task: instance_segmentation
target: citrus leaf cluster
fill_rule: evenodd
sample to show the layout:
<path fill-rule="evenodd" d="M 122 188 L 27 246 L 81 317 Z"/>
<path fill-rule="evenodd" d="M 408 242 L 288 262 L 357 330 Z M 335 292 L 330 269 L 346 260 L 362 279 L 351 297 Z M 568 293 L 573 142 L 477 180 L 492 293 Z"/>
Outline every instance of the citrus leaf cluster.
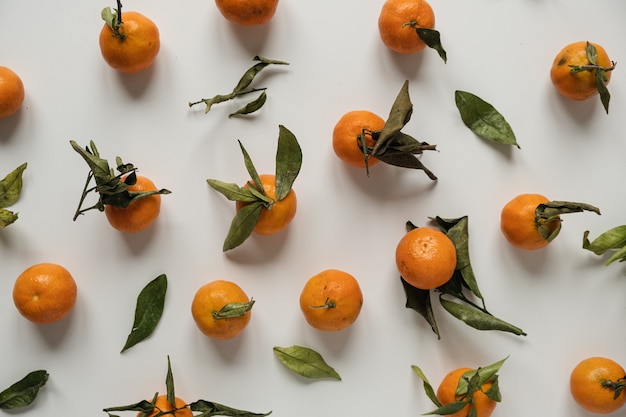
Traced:
<path fill-rule="evenodd" d="M 0 409 L 14 409 L 26 406 L 32 403 L 37 397 L 39 389 L 45 385 L 49 377 L 48 371 L 42 370 L 37 370 L 29 373 L 23 378 L 13 384 L 9 387 L 0 392 Z"/>
<path fill-rule="evenodd" d="M 455 245 L 457 256 L 457 264 L 452 277 L 448 282 L 433 290 L 439 294 L 439 301 L 444 310 L 469 326 L 479 330 L 494 330 L 508 332 L 517 335 L 527 335 L 522 329 L 496 317 L 487 310 L 483 296 L 480 290 L 470 262 L 469 251 L 468 216 L 454 219 L 446 219 L 436 216 L 434 220 Z M 412 309 L 419 313 L 429 324 L 434 333 L 440 338 L 440 334 L 432 305 L 430 290 L 424 290 L 413 287 L 401 277 L 406 297 L 406 308 Z M 408 221 L 406 225 L 408 231 L 417 227 Z M 457 299 L 459 303 L 450 299 Z"/>
<path fill-rule="evenodd" d="M 594 212 L 600 216 L 600 209 L 589 204 L 583 203 L 563 201 L 551 201 L 545 203 L 539 204 L 535 210 L 535 225 L 541 237 L 551 242 L 560 232 L 561 228 L 561 222 L 560 215 L 564 214 L 581 212 L 586 211 Z M 559 223 L 556 229 L 552 230 L 548 225 L 555 221 Z"/>
<path fill-rule="evenodd" d="M 0 182 L 0 228 L 3 228 L 15 222 L 18 218 L 18 213 L 7 209 L 9 207 L 16 203 L 20 197 L 23 184 L 23 173 L 27 167 L 27 163 L 23 163 L 3 178 Z"/>
<path fill-rule="evenodd" d="M 270 65 L 289 65 L 289 63 L 283 61 L 271 59 L 260 56 L 256 56 L 252 59 L 258 62 L 247 70 L 240 79 L 237 84 L 229 94 L 219 94 L 207 99 L 201 99 L 197 101 L 188 103 L 189 108 L 201 103 L 205 103 L 205 114 L 209 112 L 214 104 L 225 102 L 247 94 L 261 92 L 256 98 L 229 115 L 229 117 L 237 115 L 245 115 L 253 113 L 260 109 L 265 104 L 267 96 L 265 92 L 266 88 L 249 88 L 257 75 L 265 68 Z"/>
<path fill-rule="evenodd" d="M 465 372 L 459 380 L 455 392 L 457 400 L 448 404 L 442 404 L 438 399 L 432 386 L 423 371 L 416 365 L 412 365 L 411 367 L 415 374 L 422 380 L 425 393 L 428 397 L 438 408 L 424 415 L 453 415 L 469 405 L 470 409 L 468 413 L 468 417 L 477 417 L 477 410 L 473 407 L 474 401 L 474 395 L 479 391 L 484 393 L 487 397 L 496 402 L 501 402 L 501 395 L 498 381 L 499 377 L 498 372 L 507 358 L 484 367 Z M 482 386 L 488 383 L 492 384 L 486 391 L 482 391 Z"/>
<path fill-rule="evenodd" d="M 421 155 L 424 150 L 436 150 L 436 145 L 431 145 L 425 142 L 421 142 L 409 135 L 401 131 L 410 120 L 413 109 L 409 94 L 409 83 L 407 79 L 403 85 L 394 102 L 384 126 L 380 131 L 368 132 L 363 131 L 357 138 L 357 144 L 364 154 L 366 171 L 369 176 L 369 159 L 373 157 L 385 163 L 399 167 L 423 170 L 431 180 L 437 180 L 436 175 L 426 168 L 416 155 Z M 373 147 L 368 146 L 365 140 L 365 133 L 370 134 L 375 143 Z"/>
<path fill-rule="evenodd" d="M 615 251 L 606 259 L 605 264 L 607 266 L 616 261 L 622 262 L 626 261 L 626 225 L 621 225 L 612 228 L 602 233 L 592 241 L 588 240 L 589 231 L 584 231 L 583 242 L 583 249 L 589 250 L 597 255 L 603 255 L 610 251 Z"/>
<path fill-rule="evenodd" d="M 327 364 L 321 354 L 310 348 L 296 345 L 288 347 L 274 347 L 273 350 L 275 355 L 279 361 L 292 371 L 297 374 L 307 378 L 328 378 L 341 380 L 340 375 L 331 366 Z"/>
<path fill-rule="evenodd" d="M 94 142 L 90 140 L 90 145 L 84 148 L 80 147 L 75 141 L 70 140 L 70 144 L 75 151 L 80 154 L 88 165 L 90 170 L 76 211 L 73 220 L 76 220 L 80 215 L 89 210 L 96 209 L 103 212 L 106 204 L 119 208 L 125 208 L 134 201 L 146 197 L 157 194 L 168 194 L 172 192 L 165 189 L 139 192 L 133 191 L 128 191 L 128 188 L 136 183 L 136 172 L 137 168 L 132 164 L 128 163 L 123 163 L 120 157 L 116 157 L 117 170 L 120 174 L 115 174 L 114 170 L 110 167 L 106 159 L 101 158 Z M 99 196 L 98 201 L 92 206 L 86 208 L 82 208 L 85 198 L 91 192 L 96 192 Z M 96 185 L 89 188 L 92 179 L 95 181 Z M 120 179 L 125 176 L 124 180 Z"/>
<path fill-rule="evenodd" d="M 598 56 L 596 47 L 587 41 L 585 50 L 589 64 L 585 65 L 570 65 L 570 73 L 575 74 L 584 71 L 593 72 L 595 75 L 597 88 L 600 96 L 601 101 L 606 112 L 608 115 L 609 109 L 609 105 L 611 96 L 608 90 L 607 85 L 608 80 L 607 73 L 611 71 L 615 68 L 616 64 L 615 62 L 611 62 L 611 67 L 605 67 L 598 65 L 597 60 Z"/>
<path fill-rule="evenodd" d="M 233 219 L 223 245 L 223 251 L 234 249 L 243 243 L 251 234 L 258 221 L 263 208 L 270 209 L 274 203 L 285 198 L 290 191 L 295 180 L 299 174 L 302 162 L 302 150 L 294 134 L 281 124 L 279 130 L 278 142 L 275 160 L 276 198 L 270 198 L 265 192 L 258 173 L 250 156 L 241 142 L 239 141 L 240 148 L 242 152 L 245 166 L 251 179 L 244 188 L 234 183 L 228 183 L 215 179 L 207 179 L 207 183 L 214 189 L 224 195 L 228 200 L 246 203 L 238 212 Z"/>
<path fill-rule="evenodd" d="M 144 417 L 155 411 L 158 411 L 158 416 L 174 416 L 177 410 L 188 407 L 193 412 L 200 412 L 194 416 L 196 417 L 229 416 L 234 417 L 259 417 L 268 416 L 272 412 L 264 413 L 257 413 L 244 410 L 238 409 L 214 402 L 201 399 L 185 405 L 176 409 L 176 398 L 174 378 L 169 355 L 167 358 L 167 371 L 165 380 L 167 401 L 172 405 L 174 409 L 170 411 L 166 411 L 158 410 L 155 404 L 159 393 L 155 393 L 151 401 L 143 400 L 127 405 L 109 407 L 102 409 L 110 417 L 119 417 L 119 415 L 114 413 L 127 411 L 138 412 L 138 417 Z"/>

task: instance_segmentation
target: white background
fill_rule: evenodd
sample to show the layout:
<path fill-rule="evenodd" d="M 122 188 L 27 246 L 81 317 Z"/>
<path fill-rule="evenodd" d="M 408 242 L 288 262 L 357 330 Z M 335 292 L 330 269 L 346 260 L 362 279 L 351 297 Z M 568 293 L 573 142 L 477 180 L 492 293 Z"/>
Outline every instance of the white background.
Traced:
<path fill-rule="evenodd" d="M 625 364 L 623 321 L 626 304 L 626 280 L 622 264 L 603 265 L 604 259 L 580 248 L 584 229 L 594 236 L 625 221 L 623 192 L 626 83 L 621 61 L 626 64 L 626 2 L 617 0 L 467 0 L 431 0 L 449 60 L 445 65 L 433 50 L 405 57 L 387 50 L 378 37 L 377 21 L 382 0 L 282 0 L 273 21 L 261 27 L 240 28 L 226 22 L 211 0 L 188 0 L 179 2 L 126 0 L 124 10 L 139 10 L 158 24 L 163 45 L 153 68 L 136 75 L 121 75 L 105 65 L 98 47 L 101 8 L 116 4 L 102 0 L 65 3 L 25 0 L 4 0 L 0 8 L 0 61 L 21 75 L 27 92 L 23 107 L 17 115 L 0 121 L 0 176 L 27 161 L 18 222 L 0 231 L 0 386 L 6 387 L 34 369 L 47 369 L 51 378 L 25 415 L 101 416 L 104 407 L 134 402 L 165 390 L 166 356 L 171 355 L 177 394 L 189 402 L 201 398 L 257 412 L 273 411 L 273 416 L 378 415 L 416 416 L 433 409 L 410 365 L 420 365 L 435 387 L 448 370 L 485 365 L 511 355 L 499 374 L 503 399 L 493 416 L 562 415 L 585 416 L 569 396 L 568 381 L 572 367 L 586 356 L 603 355 Z M 470 329 L 434 305 L 442 336 L 439 341 L 419 315 L 406 307 L 393 256 L 407 220 L 423 226 L 432 216 L 469 217 L 470 256 L 490 312 L 525 329 L 527 337 Z M 207 177 L 242 183 L 248 178 L 236 140 L 242 140 L 260 172 L 273 172 L 279 123 L 295 133 L 304 151 L 303 168 L 294 186 L 299 204 L 296 218 L 286 231 L 271 237 L 253 236 L 237 249 L 223 255 L 221 249 L 235 206 L 205 184 Z M 422 172 L 377 165 L 370 175 L 345 165 L 332 152 L 331 137 L 334 124 L 347 110 L 368 109 L 385 118 L 398 91 L 408 78 L 415 113 L 404 131 L 438 146 L 439 152 L 426 153 L 421 160 L 440 177 L 434 184 Z M 110 162 L 118 155 L 173 194 L 162 197 L 162 212 L 155 227 L 138 235 L 126 236 L 110 228 L 103 214 L 93 211 L 72 222 L 88 167 L 69 145 L 70 138 L 85 146 L 92 139 Z M 551 199 L 586 202 L 600 207 L 602 214 L 567 214 L 561 235 L 546 249 L 529 253 L 509 246 L 499 230 L 500 208 L 513 197 L 524 192 L 539 192 Z M 598 41 L 618 64 L 609 87 L 612 94 L 610 114 L 606 116 L 598 98 L 579 104 L 559 97 L 550 82 L 549 69 L 556 53 L 566 44 L 581 40 Z M 298 296 L 307 278 L 326 268 L 342 269 L 358 278 L 365 298 L 361 316 L 351 328 L 330 335 L 308 327 L 298 308 Z M 63 264 L 75 277 L 79 289 L 77 305 L 69 317 L 53 325 L 37 326 L 20 317 L 10 297 L 15 278 L 30 265 L 42 262 Z M 249 327 L 236 340 L 212 341 L 197 331 L 189 310 L 196 288 L 215 279 L 234 280 L 257 301 Z M 187 102 L 230 91 L 257 54 L 290 62 L 288 67 L 267 67 L 254 83 L 268 88 L 268 101 L 262 110 L 248 119 L 226 117 L 244 102 L 221 103 L 205 115 L 203 107 L 188 109 Z M 471 91 L 493 104 L 512 125 L 522 149 L 492 145 L 473 135 L 462 123 L 454 104 L 455 89 Z M 119 353 L 131 327 L 137 293 L 160 273 L 168 274 L 169 286 L 164 314 L 153 336 L 123 354 Z M 342 381 L 304 379 L 288 371 L 273 355 L 272 347 L 294 344 L 315 348 L 342 375 Z"/>

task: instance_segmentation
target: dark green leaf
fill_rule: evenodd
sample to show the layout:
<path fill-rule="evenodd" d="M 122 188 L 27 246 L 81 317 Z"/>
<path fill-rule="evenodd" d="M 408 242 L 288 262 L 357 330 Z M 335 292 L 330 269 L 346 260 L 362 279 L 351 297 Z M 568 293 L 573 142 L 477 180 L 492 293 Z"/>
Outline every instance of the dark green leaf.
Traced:
<path fill-rule="evenodd" d="M 103 411 L 108 413 L 114 411 L 133 411 L 146 413 L 150 413 L 154 410 L 155 406 L 154 407 L 154 402 L 150 402 L 146 400 L 142 400 L 142 401 L 135 403 L 127 405 L 110 407 L 103 409 Z"/>
<path fill-rule="evenodd" d="M 23 182 L 22 178 L 24 170 L 27 168 L 27 163 L 23 163 L 11 172 L 6 175 L 4 179 L 0 180 L 0 208 L 7 208 L 14 204 L 19 198 L 21 193 Z"/>
<path fill-rule="evenodd" d="M 166 397 L 171 406 L 176 406 L 176 400 L 175 389 L 174 378 L 171 366 L 171 362 L 168 354 L 167 361 L 167 370 L 165 384 L 166 382 Z"/>
<path fill-rule="evenodd" d="M 519 147 L 512 129 L 509 124 L 505 119 L 493 106 L 477 96 L 471 93 L 457 90 L 455 93 L 455 102 L 465 125 L 477 135 L 487 140 L 501 144 L 513 145 Z"/>
<path fill-rule="evenodd" d="M 109 165 L 108 161 L 100 157 L 100 155 L 93 141 L 90 141 L 90 145 L 85 148 L 80 147 L 74 140 L 70 140 L 70 144 L 75 151 L 80 154 L 87 163 L 93 175 L 97 185 L 108 184 L 115 175 Z"/>
<path fill-rule="evenodd" d="M 539 234 L 546 240 L 551 241 L 558 236 L 561 229 L 560 226 L 553 231 L 547 224 L 553 221 L 558 221 L 560 224 L 560 215 L 565 214 L 574 213 L 586 211 L 590 211 L 600 215 L 600 209 L 594 206 L 584 203 L 561 201 L 550 201 L 550 202 L 539 204 L 535 210 L 535 224 L 537 227 Z"/>
<path fill-rule="evenodd" d="M 508 356 L 503 359 L 487 366 L 479 368 L 475 370 L 471 370 L 464 373 L 457 386 L 456 395 L 462 395 L 467 394 L 469 389 L 468 381 L 470 381 L 474 378 L 476 378 L 474 389 L 478 389 L 488 382 L 493 382 L 502 366 L 508 358 Z"/>
<path fill-rule="evenodd" d="M 424 415 L 450 415 L 454 414 L 464 408 L 468 403 L 467 401 L 456 401 L 442 406 L 437 409 L 427 413 L 424 413 Z"/>
<path fill-rule="evenodd" d="M 500 390 L 499 389 L 499 378 L 495 377 L 492 384 L 489 388 L 485 393 L 486 396 L 496 402 L 501 402 L 502 399 Z"/>
<path fill-rule="evenodd" d="M 36 398 L 40 388 L 45 385 L 50 375 L 44 370 L 37 370 L 29 373 L 23 378 L 9 387 L 0 392 L 0 409 L 12 409 L 26 406 L 32 403 Z"/>
<path fill-rule="evenodd" d="M 585 49 L 587 58 L 590 64 L 595 65 L 597 65 L 597 59 L 598 57 L 597 50 L 594 45 L 589 42 L 586 43 L 586 47 Z"/>
<path fill-rule="evenodd" d="M 253 202 L 242 207 L 233 219 L 228 233 L 223 245 L 223 251 L 231 250 L 242 244 L 250 235 L 258 222 L 263 204 L 262 202 Z"/>
<path fill-rule="evenodd" d="M 276 178 L 276 199 L 280 201 L 285 198 L 291 189 L 294 182 L 300 171 L 302 163 L 302 150 L 294 134 L 284 126 L 279 125 L 279 135 L 276 156 L 276 166 L 275 170 Z"/>
<path fill-rule="evenodd" d="M 292 371 L 306 378 L 329 378 L 341 380 L 340 375 L 331 367 L 327 364 L 319 353 L 309 348 L 294 345 L 290 347 L 274 347 L 273 350 L 279 361 Z"/>
<path fill-rule="evenodd" d="M 123 352 L 150 336 L 155 329 L 162 315 L 164 309 L 165 297 L 167 289 L 167 278 L 164 273 L 153 280 L 144 287 L 138 296 L 136 306 L 134 320 L 132 329 L 121 352 Z"/>
<path fill-rule="evenodd" d="M 223 195 L 229 200 L 233 201 L 246 202 L 253 202 L 259 200 L 249 189 L 245 187 L 241 187 L 234 183 L 227 183 L 214 179 L 208 179 L 207 182 L 212 188 L 219 192 Z"/>
<path fill-rule="evenodd" d="M 478 309 L 444 299 L 440 297 L 441 304 L 451 315 L 464 322 L 468 325 L 478 330 L 496 330 L 508 332 L 518 335 L 526 335 L 523 330 L 492 315 L 484 312 Z"/>
<path fill-rule="evenodd" d="M 409 284 L 401 277 L 401 281 L 406 295 L 406 302 L 405 307 L 416 311 L 427 321 L 433 331 L 438 337 L 440 340 L 440 335 L 432 307 L 430 292 L 429 290 L 422 290 L 414 287 Z"/>
<path fill-rule="evenodd" d="M 254 79 L 258 74 L 262 70 L 266 67 L 271 64 L 282 65 L 289 65 L 289 63 L 282 61 L 270 59 L 260 56 L 256 56 L 252 59 L 259 62 L 248 69 L 241 78 L 238 83 L 233 90 L 233 93 L 238 93 L 249 87 Z"/>
<path fill-rule="evenodd" d="M 265 104 L 267 97 L 265 91 L 261 91 L 263 92 L 254 100 L 248 103 L 244 106 L 229 115 L 231 117 L 238 115 L 245 115 L 253 113 L 260 109 Z"/>
<path fill-rule="evenodd" d="M 408 88 L 409 84 L 408 80 L 405 81 L 392 106 L 389 115 L 372 151 L 371 155 L 376 157 L 385 152 L 389 144 L 407 123 L 410 119 L 413 111 L 413 106 L 411 102 Z"/>
<path fill-rule="evenodd" d="M 220 320 L 224 319 L 240 317 L 251 311 L 255 301 L 251 300 L 247 302 L 233 302 L 229 303 L 224 306 L 218 311 L 214 311 L 212 314 L 214 320 Z"/>
<path fill-rule="evenodd" d="M 0 209 L 0 228 L 3 228 L 15 222 L 18 218 L 18 214 L 6 209 Z"/>
<path fill-rule="evenodd" d="M 599 68 L 595 70 L 596 82 L 598 91 L 600 96 L 601 102 L 607 114 L 609 113 L 609 107 L 611 96 L 607 87 L 606 82 L 607 84 L 607 79 L 606 75 L 605 70 Z"/>
<path fill-rule="evenodd" d="M 257 170 L 256 169 L 250 156 L 241 142 L 242 141 L 238 141 L 244 159 L 244 163 L 247 170 L 256 187 L 255 188 L 265 196 L 265 192 Z"/>
<path fill-rule="evenodd" d="M 447 64 L 447 54 L 442 45 L 440 38 L 440 34 L 437 30 L 425 28 L 416 27 L 415 29 L 420 39 L 429 47 L 436 50 L 443 61 Z"/>
<path fill-rule="evenodd" d="M 261 417 L 270 415 L 272 411 L 265 413 L 257 413 L 233 408 L 214 402 L 203 400 L 198 400 L 188 405 L 192 412 L 201 412 L 194 417 L 224 416 L 243 417 Z"/>
<path fill-rule="evenodd" d="M 437 407 L 441 407 L 443 405 L 439 401 L 436 395 L 435 391 L 425 375 L 421 369 L 415 365 L 410 366 L 414 372 L 423 382 L 423 387 L 427 396 Z"/>

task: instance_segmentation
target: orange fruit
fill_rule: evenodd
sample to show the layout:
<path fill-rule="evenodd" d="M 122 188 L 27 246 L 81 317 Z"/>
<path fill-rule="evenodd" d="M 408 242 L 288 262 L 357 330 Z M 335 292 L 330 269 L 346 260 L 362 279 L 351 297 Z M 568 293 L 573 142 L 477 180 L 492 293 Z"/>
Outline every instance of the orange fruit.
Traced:
<path fill-rule="evenodd" d="M 163 415 L 177 417 L 193 417 L 193 413 L 187 405 L 181 398 L 175 397 L 175 407 L 168 400 L 166 395 L 159 395 L 156 399 L 155 404 L 155 409 L 144 417 L 154 417 L 158 415 Z M 138 412 L 138 417 L 143 416 L 142 412 Z M 175 411 L 172 413 L 170 412 Z"/>
<path fill-rule="evenodd" d="M 99 42 L 102 55 L 104 59 L 112 68 L 125 73 L 136 73 L 149 67 L 154 61 L 160 49 L 160 37 L 158 28 L 154 22 L 140 13 L 131 11 L 122 13 L 122 22 L 117 33 L 105 23 L 100 33 Z"/>
<path fill-rule="evenodd" d="M 477 417 L 489 417 L 495 409 L 497 403 L 484 394 L 491 386 L 492 382 L 487 382 L 478 390 L 474 392 L 472 403 L 467 405 L 459 411 L 448 416 L 457 417 L 467 417 L 472 407 L 475 408 Z M 439 386 L 436 394 L 437 398 L 442 405 L 446 405 L 453 402 L 458 401 L 464 398 L 456 394 L 457 387 L 460 380 L 464 373 L 473 369 L 469 368 L 458 368 L 445 376 Z"/>
<path fill-rule="evenodd" d="M 424 49 L 426 45 L 420 38 L 416 32 L 415 27 L 434 29 L 435 23 L 435 17 L 432 8 L 428 2 L 424 0 L 387 0 L 383 5 L 382 9 L 379 16 L 378 23 L 380 37 L 383 42 L 389 49 L 402 54 L 412 54 Z"/>
<path fill-rule="evenodd" d="M 109 205 L 105 205 L 105 212 L 107 219 L 111 225 L 116 229 L 123 232 L 132 233 L 140 232 L 155 222 L 160 212 L 161 202 L 161 196 L 158 194 L 153 194 L 136 200 L 132 202 L 125 208 L 120 208 Z M 155 184 L 148 178 L 137 175 L 137 180 L 135 184 L 128 187 L 127 190 L 133 192 L 140 192 L 153 191 L 157 190 Z"/>
<path fill-rule="evenodd" d="M 251 303 L 245 292 L 234 282 L 222 280 L 216 280 L 204 285 L 198 289 L 193 299 L 191 309 L 192 315 L 198 328 L 206 335 L 212 338 L 222 340 L 231 339 L 240 334 L 248 324 L 251 318 L 251 311 L 249 310 L 242 315 L 231 317 L 222 318 L 217 314 L 227 305 L 231 303 Z"/>
<path fill-rule="evenodd" d="M 5 118 L 17 112 L 22 104 L 25 96 L 25 92 L 22 80 L 17 74 L 10 69 L 4 66 L 0 66 L 0 118 Z"/>
<path fill-rule="evenodd" d="M 622 391 L 616 396 L 616 391 L 610 387 L 610 383 L 617 383 L 618 385 L 626 383 L 626 373 L 621 365 L 610 359 L 602 357 L 591 357 L 583 360 L 573 368 L 570 378 L 570 387 L 571 393 L 576 403 L 586 410 L 594 413 L 607 414 L 617 410 L 623 406 L 626 402 L 626 392 Z"/>
<path fill-rule="evenodd" d="M 279 0 L 215 0 L 217 7 L 223 16 L 230 22 L 243 26 L 250 26 L 263 24 L 268 22 L 275 15 Z"/>
<path fill-rule="evenodd" d="M 30 266 L 19 275 L 14 284 L 13 291 L 13 298 L 15 305 L 22 316 L 36 324 L 49 324 L 60 320 L 67 316 L 74 306 L 76 301 L 77 293 L 76 283 L 69 271 L 60 265 L 49 263 L 43 263 Z"/>
<path fill-rule="evenodd" d="M 297 208 L 297 200 L 295 192 L 292 188 L 285 197 L 281 200 L 276 201 L 276 179 L 274 175 L 266 174 L 258 175 L 262 185 L 267 196 L 274 201 L 270 208 L 262 207 L 259 219 L 254 229 L 254 232 L 263 235 L 269 235 L 274 234 L 284 229 L 292 221 L 295 216 Z M 245 204 L 250 204 L 236 201 L 236 211 L 238 212 Z M 244 187 L 249 187 L 248 182 Z"/>
<path fill-rule="evenodd" d="M 584 66 L 590 64 L 586 51 L 587 41 L 581 41 L 572 43 L 564 47 L 556 56 L 553 62 L 550 73 L 552 82 L 559 93 L 565 97 L 574 100 L 582 101 L 598 94 L 598 87 L 595 68 L 590 71 L 571 72 L 573 66 Z M 606 68 L 610 68 L 614 65 L 603 47 L 595 43 L 590 43 L 596 48 L 597 54 L 597 65 Z M 610 83 L 611 71 L 606 71 L 606 84 Z"/>
<path fill-rule="evenodd" d="M 550 242 L 539 234 L 538 226 L 543 225 L 548 227 L 550 231 L 556 230 L 560 224 L 559 220 L 537 223 L 535 212 L 537 207 L 541 204 L 548 202 L 548 200 L 545 196 L 538 194 L 520 194 L 507 203 L 503 208 L 501 212 L 501 230 L 508 241 L 514 246 L 528 250 L 535 250 L 545 247 Z"/>
<path fill-rule="evenodd" d="M 313 327 L 319 330 L 335 332 L 344 329 L 356 321 L 360 313 L 363 302 L 363 295 L 357 280 L 351 275 L 340 270 L 329 269 L 316 274 L 307 281 L 300 295 L 300 307 L 307 322 Z"/>
<path fill-rule="evenodd" d="M 365 134 L 365 139 L 367 147 L 373 147 L 375 143 L 370 133 L 382 130 L 385 124 L 385 120 L 370 111 L 364 110 L 355 110 L 344 114 L 335 125 L 332 138 L 333 149 L 338 158 L 347 164 L 353 166 L 361 168 L 365 168 L 365 156 L 361 148 L 358 140 L 361 134 Z M 380 161 L 377 158 L 370 158 L 367 165 L 372 166 Z"/>
<path fill-rule="evenodd" d="M 417 288 L 426 290 L 437 288 L 450 280 L 456 268 L 456 249 L 454 243 L 441 231 L 427 227 L 419 227 L 410 231 L 403 236 L 396 248 L 396 262 L 398 270 L 407 283 Z"/>

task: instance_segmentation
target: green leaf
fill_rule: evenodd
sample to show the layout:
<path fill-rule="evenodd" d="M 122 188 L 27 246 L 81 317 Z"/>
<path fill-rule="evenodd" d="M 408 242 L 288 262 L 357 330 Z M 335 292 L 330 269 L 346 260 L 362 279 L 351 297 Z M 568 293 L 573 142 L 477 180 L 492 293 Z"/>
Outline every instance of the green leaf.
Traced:
<path fill-rule="evenodd" d="M 280 201 L 285 198 L 291 189 L 300 171 L 302 163 L 302 150 L 294 134 L 284 126 L 280 124 L 276 158 L 276 166 L 275 170 L 276 178 L 276 199 Z"/>
<path fill-rule="evenodd" d="M 591 242 L 588 240 L 589 231 L 584 231 L 583 242 L 583 249 L 591 251 L 597 255 L 602 255 L 610 250 L 617 250 L 605 263 L 607 266 L 617 260 L 622 261 L 626 260 L 626 224 L 609 229 L 600 235 Z"/>
<path fill-rule="evenodd" d="M 258 201 L 258 199 L 251 191 L 251 190 L 245 187 L 241 187 L 234 183 L 226 183 L 219 180 L 213 179 L 208 179 L 207 181 L 210 186 L 217 191 L 224 195 L 228 200 L 232 201 L 247 202 L 251 202 Z"/>
<path fill-rule="evenodd" d="M 597 59 L 598 57 L 597 50 L 594 45 L 589 42 L 586 42 L 586 47 L 585 49 L 587 58 L 590 64 L 595 65 L 597 65 Z"/>
<path fill-rule="evenodd" d="M 447 64 L 447 54 L 445 50 L 442 45 L 440 38 L 440 34 L 437 30 L 425 28 L 416 27 L 415 29 L 420 39 L 429 47 L 437 51 L 442 60 Z"/>
<path fill-rule="evenodd" d="M 255 303 L 254 299 L 247 302 L 233 302 L 229 303 L 224 306 L 218 311 L 214 311 L 212 314 L 214 320 L 219 320 L 239 317 L 243 316 L 250 311 Z"/>
<path fill-rule="evenodd" d="M 242 207 L 232 220 L 230 228 L 223 245 L 223 250 L 224 252 L 235 248 L 242 244 L 250 235 L 258 222 L 263 204 L 262 202 L 256 201 Z"/>
<path fill-rule="evenodd" d="M 535 224 L 540 235 L 546 240 L 551 241 L 558 236 L 561 229 L 560 226 L 560 216 L 564 214 L 575 213 L 586 211 L 590 211 L 600 215 L 600 209 L 594 206 L 584 203 L 561 201 L 550 201 L 550 202 L 539 204 L 535 210 Z M 553 221 L 559 221 L 559 227 L 553 231 L 547 224 Z"/>
<path fill-rule="evenodd" d="M 101 12 L 101 17 L 105 22 L 112 30 L 116 30 L 120 24 L 119 17 L 119 12 L 116 8 L 112 10 L 110 7 L 105 7 Z"/>
<path fill-rule="evenodd" d="M 440 297 L 441 304 L 446 311 L 456 318 L 462 321 L 468 325 L 478 330 L 496 330 L 508 332 L 518 335 L 526 335 L 523 330 L 490 314 L 484 312 L 478 309 L 444 299 Z"/>
<path fill-rule="evenodd" d="M 45 385 L 49 377 L 48 371 L 42 370 L 37 370 L 29 373 L 23 378 L 13 384 L 9 387 L 0 392 L 0 409 L 12 409 L 26 406 L 32 403 L 36 398 L 40 388 Z"/>
<path fill-rule="evenodd" d="M 464 408 L 468 403 L 467 401 L 456 401 L 442 406 L 437 409 L 427 413 L 424 413 L 424 415 L 450 415 L 454 414 Z"/>
<path fill-rule="evenodd" d="M 273 412 L 261 413 L 257 413 L 233 408 L 215 402 L 203 400 L 199 400 L 189 404 L 190 411 L 202 413 L 194 416 L 197 417 L 222 416 L 243 417 L 261 417 L 270 415 Z"/>
<path fill-rule="evenodd" d="M 407 79 L 403 84 L 392 106 L 387 120 L 376 141 L 376 143 L 371 153 L 372 156 L 377 157 L 384 153 L 390 142 L 410 120 L 412 114 L 413 108 L 409 93 L 409 82 Z"/>
<path fill-rule="evenodd" d="M 433 331 L 440 340 L 440 335 L 432 307 L 431 300 L 430 291 L 419 289 L 410 285 L 401 276 L 401 280 L 406 296 L 406 302 L 405 307 L 414 310 L 422 316 L 428 323 Z"/>
<path fill-rule="evenodd" d="M 255 187 L 261 194 L 266 195 L 263 185 L 261 181 L 257 170 L 256 169 L 250 156 L 241 142 L 242 141 L 238 141 L 244 160 L 245 166 L 250 176 L 254 183 Z"/>
<path fill-rule="evenodd" d="M 167 370 L 165 384 L 166 382 L 166 397 L 168 401 L 172 406 L 176 407 L 176 398 L 175 391 L 174 378 L 171 366 L 171 362 L 168 354 L 167 361 Z"/>
<path fill-rule="evenodd" d="M 600 96 L 601 102 L 607 114 L 609 113 L 609 107 L 611 96 L 608 89 L 606 84 L 607 80 L 606 72 L 604 69 L 598 68 L 595 70 L 596 82 L 598 91 Z"/>
<path fill-rule="evenodd" d="M 0 228 L 3 228 L 15 222 L 18 218 L 18 214 L 6 209 L 0 209 Z"/>
<path fill-rule="evenodd" d="M 441 407 L 443 405 L 439 401 L 436 395 L 435 391 L 425 375 L 421 369 L 415 365 L 410 366 L 414 372 L 423 382 L 423 387 L 427 396 L 437 407 Z"/>
<path fill-rule="evenodd" d="M 475 389 L 479 389 L 483 385 L 488 382 L 493 382 L 502 366 L 508 358 L 508 356 L 505 358 L 487 366 L 465 372 L 459 381 L 456 391 L 456 395 L 464 395 L 468 393 L 469 382 L 476 376 Z"/>
<path fill-rule="evenodd" d="M 270 59 L 260 56 L 256 56 L 252 59 L 259 62 L 248 69 L 241 78 L 238 83 L 233 90 L 233 93 L 238 93 L 242 91 L 246 88 L 250 86 L 254 79 L 263 69 L 269 65 L 273 64 L 280 65 L 289 65 L 289 63 L 282 61 Z"/>
<path fill-rule="evenodd" d="M 139 402 L 127 405 L 104 408 L 103 411 L 108 413 L 114 411 L 133 411 L 140 412 L 148 414 L 152 412 L 155 408 L 154 401 L 150 402 L 146 400 L 141 400 Z"/>
<path fill-rule="evenodd" d="M 505 119 L 493 106 L 477 96 L 469 92 L 457 90 L 455 93 L 455 102 L 465 125 L 477 135 L 489 141 L 500 144 L 513 145 L 519 148 L 515 135 L 510 125 Z"/>
<path fill-rule="evenodd" d="M 290 347 L 274 347 L 273 350 L 279 361 L 292 371 L 306 378 L 329 378 L 341 380 L 340 375 L 331 367 L 326 363 L 321 355 L 312 349 L 300 346 L 294 345 Z"/>
<path fill-rule="evenodd" d="M 24 170 L 27 168 L 27 163 L 23 163 L 3 178 L 0 182 L 0 208 L 7 208 L 14 204 L 19 198 L 21 193 L 23 182 L 22 178 Z"/>
<path fill-rule="evenodd" d="M 144 287 L 138 296 L 136 304 L 135 314 L 132 329 L 121 352 L 123 352 L 145 339 L 153 333 L 163 313 L 166 293 L 167 289 L 167 278 L 164 273 L 153 280 Z"/>
<path fill-rule="evenodd" d="M 250 102 L 245 105 L 229 115 L 231 117 L 238 115 L 246 115 L 255 112 L 261 108 L 266 103 L 267 96 L 264 90 L 256 99 Z"/>

